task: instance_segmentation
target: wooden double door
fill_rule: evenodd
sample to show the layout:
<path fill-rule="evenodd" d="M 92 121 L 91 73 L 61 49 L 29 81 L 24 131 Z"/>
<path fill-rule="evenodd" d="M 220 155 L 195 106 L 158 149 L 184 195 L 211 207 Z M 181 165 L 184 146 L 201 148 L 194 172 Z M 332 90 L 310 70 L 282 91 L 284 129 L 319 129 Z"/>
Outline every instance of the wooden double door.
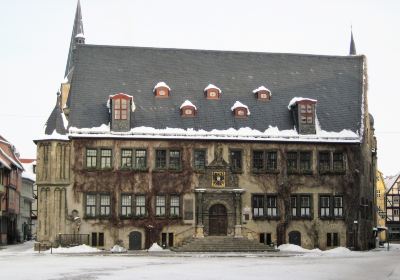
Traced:
<path fill-rule="evenodd" d="M 227 210 L 225 206 L 221 204 L 216 204 L 212 206 L 211 206 L 209 210 L 209 235 L 220 236 L 227 235 L 227 229 L 228 223 L 227 214 Z"/>

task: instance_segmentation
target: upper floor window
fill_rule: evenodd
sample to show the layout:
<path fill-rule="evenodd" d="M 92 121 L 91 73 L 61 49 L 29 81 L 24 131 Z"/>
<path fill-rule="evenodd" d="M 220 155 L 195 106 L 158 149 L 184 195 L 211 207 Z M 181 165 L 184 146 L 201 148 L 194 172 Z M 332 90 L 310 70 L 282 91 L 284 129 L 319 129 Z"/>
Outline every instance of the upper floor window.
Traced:
<path fill-rule="evenodd" d="M 304 151 L 302 152 L 288 152 L 286 153 L 287 161 L 287 170 L 289 174 L 294 173 L 307 173 L 307 174 L 312 172 L 312 152 Z"/>
<path fill-rule="evenodd" d="M 128 217 L 132 215 L 132 195 L 128 194 L 122 194 L 121 197 L 121 216 L 126 217 Z"/>
<path fill-rule="evenodd" d="M 253 92 L 258 100 L 266 101 L 270 100 L 272 95 L 270 90 L 268 89 L 264 86 L 257 87 L 259 88 L 253 90 Z"/>
<path fill-rule="evenodd" d="M 341 173 L 345 172 L 345 156 L 344 152 L 339 152 L 321 151 L 320 153 L 319 151 L 318 167 L 319 171 L 321 174 L 334 173 Z"/>
<path fill-rule="evenodd" d="M 193 117 L 195 116 L 197 111 L 197 107 L 192 103 L 188 100 L 186 100 L 180 107 L 181 116 L 189 117 Z"/>
<path fill-rule="evenodd" d="M 86 149 L 86 167 L 89 168 L 96 168 L 97 166 L 97 149 Z"/>
<path fill-rule="evenodd" d="M 343 197 L 339 195 L 340 196 L 325 195 L 321 195 L 319 199 L 319 209 L 320 217 L 323 218 L 339 218 L 343 217 Z"/>
<path fill-rule="evenodd" d="M 277 170 L 277 151 L 268 151 L 254 150 L 253 153 L 253 161 L 252 168 L 253 166 L 253 171 L 258 172 L 265 172 L 263 171 L 269 172 L 273 172 Z"/>
<path fill-rule="evenodd" d="M 277 205 L 277 197 L 275 196 L 271 196 L 267 195 L 267 213 L 266 213 L 268 217 L 276 217 L 278 216 Z"/>
<path fill-rule="evenodd" d="M 96 215 L 96 194 L 86 194 L 86 213 L 85 213 L 87 217 L 95 217 Z"/>
<path fill-rule="evenodd" d="M 206 165 L 206 150 L 202 149 L 198 149 L 194 150 L 194 168 L 197 170 L 204 170 Z"/>
<path fill-rule="evenodd" d="M 103 169 L 111 168 L 112 157 L 112 153 L 111 149 L 101 149 L 100 160 L 102 170 Z"/>
<path fill-rule="evenodd" d="M 212 84 L 209 84 L 204 90 L 205 95 L 207 99 L 212 99 L 216 100 L 220 98 L 222 90 Z"/>
<path fill-rule="evenodd" d="M 293 195 L 292 197 L 291 195 L 290 205 L 292 210 L 291 212 L 293 217 L 303 218 L 307 218 L 311 217 L 312 197 L 311 195 Z"/>
<path fill-rule="evenodd" d="M 253 195 L 253 199 L 252 203 L 253 209 L 253 217 L 263 217 L 264 215 L 264 195 Z"/>
<path fill-rule="evenodd" d="M 246 117 L 250 115 L 250 110 L 249 112 L 248 106 L 247 106 L 242 103 L 238 101 L 237 100 L 231 108 L 231 111 L 234 113 L 235 117 Z"/>
<path fill-rule="evenodd" d="M 147 151 L 144 149 L 122 149 L 121 152 L 121 168 L 127 168 L 142 169 L 146 169 L 147 165 Z"/>
<path fill-rule="evenodd" d="M 110 195 L 108 194 L 101 194 L 100 197 L 100 216 L 109 216 L 110 214 L 111 202 Z"/>
<path fill-rule="evenodd" d="M 170 198 L 170 216 L 175 217 L 180 216 L 180 197 L 177 195 L 171 195 Z"/>
<path fill-rule="evenodd" d="M 161 98 L 168 98 L 170 96 L 170 92 L 171 90 L 169 86 L 164 82 L 158 82 L 155 86 L 153 90 L 154 93 L 156 97 Z"/>
<path fill-rule="evenodd" d="M 111 198 L 110 194 L 100 193 L 86 193 L 85 196 L 85 217 L 89 218 L 93 218 L 97 217 L 97 215 L 101 217 L 109 217 L 111 213 Z"/>
<path fill-rule="evenodd" d="M 180 150 L 170 149 L 171 150 L 163 149 L 159 149 L 157 150 L 156 151 L 156 158 L 155 167 L 158 169 L 168 169 L 177 170 L 181 169 L 181 152 Z"/>
<path fill-rule="evenodd" d="M 135 215 L 138 216 L 145 216 L 146 214 L 146 199 L 145 195 L 136 195 L 135 198 Z"/>
<path fill-rule="evenodd" d="M 156 198 L 156 205 L 155 203 L 156 209 L 156 216 L 165 216 L 166 212 L 166 197 L 163 195 L 157 195 Z"/>
<path fill-rule="evenodd" d="M 240 150 L 230 150 L 230 162 L 231 168 L 233 172 L 237 172 L 242 170 L 242 151 Z"/>

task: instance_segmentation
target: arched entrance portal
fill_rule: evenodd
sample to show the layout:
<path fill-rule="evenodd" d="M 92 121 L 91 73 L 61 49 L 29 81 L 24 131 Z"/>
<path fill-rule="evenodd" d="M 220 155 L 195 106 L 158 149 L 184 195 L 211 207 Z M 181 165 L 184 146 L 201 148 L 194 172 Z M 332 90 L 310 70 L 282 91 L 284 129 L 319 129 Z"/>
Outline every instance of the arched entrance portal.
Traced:
<path fill-rule="evenodd" d="M 292 244 L 296 245 L 301 246 L 301 235 L 299 231 L 291 231 L 289 234 L 289 243 Z"/>
<path fill-rule="evenodd" d="M 141 250 L 142 244 L 142 235 L 141 233 L 137 231 L 134 231 L 129 234 L 129 250 Z"/>
<path fill-rule="evenodd" d="M 209 210 L 209 235 L 227 235 L 227 211 L 225 206 L 221 204 L 216 204 L 212 206 L 211 206 Z"/>

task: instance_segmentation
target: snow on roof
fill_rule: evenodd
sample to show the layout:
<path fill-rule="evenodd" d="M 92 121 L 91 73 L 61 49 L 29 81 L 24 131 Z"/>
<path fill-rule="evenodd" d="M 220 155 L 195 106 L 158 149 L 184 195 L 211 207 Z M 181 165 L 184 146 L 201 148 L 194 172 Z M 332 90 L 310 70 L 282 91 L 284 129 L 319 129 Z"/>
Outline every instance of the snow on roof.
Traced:
<path fill-rule="evenodd" d="M 158 88 L 163 87 L 167 88 L 170 92 L 171 90 L 170 88 L 165 82 L 161 81 L 159 82 L 155 85 L 155 86 L 153 90 L 153 92 Z"/>
<path fill-rule="evenodd" d="M 188 100 L 185 100 L 180 107 L 181 110 L 183 107 L 188 106 L 193 107 L 196 111 L 197 109 L 197 107 L 192 103 Z"/>
<path fill-rule="evenodd" d="M 237 129 L 231 128 L 220 130 L 214 129 L 210 131 L 189 129 L 173 128 L 168 127 L 164 129 L 158 129 L 151 127 L 142 126 L 133 128 L 127 132 L 117 132 L 111 131 L 109 126 L 104 124 L 100 127 L 84 128 L 69 127 L 69 137 L 115 138 L 158 139 L 199 139 L 218 140 L 222 139 L 227 140 L 262 141 L 266 140 L 288 142 L 302 142 L 306 141 L 313 142 L 344 143 L 359 143 L 360 139 L 359 135 L 349 130 L 343 130 L 340 132 L 330 132 L 322 130 L 317 130 L 316 134 L 309 134 L 303 135 L 298 133 L 295 128 L 288 130 L 280 130 L 276 127 L 269 126 L 264 132 L 246 127 Z"/>
<path fill-rule="evenodd" d="M 75 38 L 85 38 L 84 34 L 82 33 L 80 33 L 76 35 Z"/>
<path fill-rule="evenodd" d="M 250 110 L 249 112 L 248 106 L 245 105 L 239 101 L 236 101 L 232 107 L 231 106 L 231 111 L 233 111 L 237 108 L 245 108 L 247 111 L 247 115 L 250 115 Z"/>
<path fill-rule="evenodd" d="M 106 106 L 110 109 L 110 100 L 116 96 L 118 95 L 122 95 L 128 98 L 130 98 L 131 102 L 131 111 L 134 112 L 136 108 L 136 106 L 133 100 L 133 96 L 127 94 L 120 92 L 122 93 L 118 93 L 113 95 L 109 95 L 109 98 L 108 98 Z"/>
<path fill-rule="evenodd" d="M 210 84 L 203 90 L 206 91 L 210 89 L 216 89 L 220 94 L 222 92 L 221 89 L 216 86 L 212 84 Z"/>
<path fill-rule="evenodd" d="M 267 91 L 271 94 L 269 95 L 272 95 L 270 90 L 266 88 L 266 87 L 262 85 L 262 86 L 259 87 L 253 90 L 253 93 L 256 93 L 260 91 Z"/>
<path fill-rule="evenodd" d="M 41 135 L 34 140 L 34 141 L 47 140 L 69 140 L 68 136 L 67 135 L 63 135 L 56 132 L 56 129 L 54 129 L 52 134 L 50 135 L 47 134 Z"/>
<path fill-rule="evenodd" d="M 28 179 L 35 182 L 36 180 L 36 174 L 33 173 L 33 162 L 31 163 L 23 163 L 24 170 L 22 174 L 22 177 L 26 179 Z"/>
<path fill-rule="evenodd" d="M 0 151 L 3 155 L 5 157 L 13 164 L 17 167 L 23 170 L 23 166 L 22 165 L 19 161 L 18 158 L 13 159 L 13 158 L 6 153 L 1 147 L 0 150 Z"/>
<path fill-rule="evenodd" d="M 386 190 L 390 190 L 392 187 L 396 182 L 400 175 L 400 172 L 398 173 L 397 174 L 393 176 L 389 176 L 384 179 L 384 183 L 385 183 Z"/>
<path fill-rule="evenodd" d="M 292 107 L 300 101 L 310 101 L 316 103 L 317 101 L 318 100 L 308 98 L 298 97 L 294 97 L 289 103 L 288 108 L 290 111 Z"/>

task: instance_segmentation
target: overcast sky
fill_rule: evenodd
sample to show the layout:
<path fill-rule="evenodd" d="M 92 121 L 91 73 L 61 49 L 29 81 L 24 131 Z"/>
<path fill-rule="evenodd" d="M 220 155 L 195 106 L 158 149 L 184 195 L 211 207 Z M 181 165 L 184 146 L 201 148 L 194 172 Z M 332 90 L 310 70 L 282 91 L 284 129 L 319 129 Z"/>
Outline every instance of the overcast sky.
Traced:
<path fill-rule="evenodd" d="M 375 119 L 376 134 L 378 141 L 378 167 L 386 176 L 400 171 L 400 119 L 398 115 L 400 100 L 399 82 L 400 48 L 400 1 L 378 0 L 326 0 L 260 1 L 206 0 L 191 1 L 177 0 L 148 0 L 144 1 L 124 0 L 81 0 L 86 43 L 95 44 L 182 48 L 319 54 L 336 55 L 347 55 L 349 51 L 351 24 L 358 54 L 366 54 L 368 61 L 369 87 L 369 108 Z M 22 157 L 36 157 L 36 147 L 31 140 L 42 133 L 44 125 L 56 101 L 56 93 L 63 78 L 77 0 L 0 0 L 0 34 L 1 38 L 0 59 L 0 134 L 16 145 Z"/>

